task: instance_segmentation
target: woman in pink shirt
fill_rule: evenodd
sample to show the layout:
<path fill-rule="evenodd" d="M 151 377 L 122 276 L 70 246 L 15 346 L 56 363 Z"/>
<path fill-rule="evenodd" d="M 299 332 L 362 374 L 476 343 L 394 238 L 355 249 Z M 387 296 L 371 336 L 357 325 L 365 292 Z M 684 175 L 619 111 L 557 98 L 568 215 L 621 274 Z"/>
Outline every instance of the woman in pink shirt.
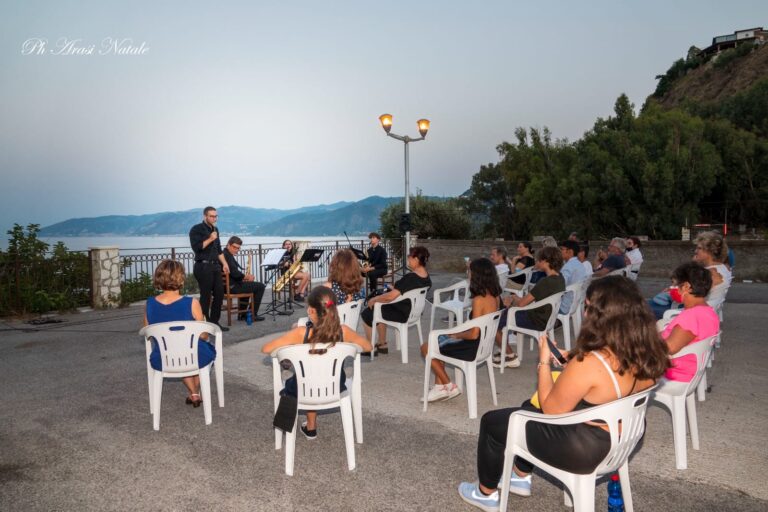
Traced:
<path fill-rule="evenodd" d="M 672 275 L 673 286 L 669 288 L 673 301 L 682 303 L 684 307 L 683 311 L 672 319 L 670 323 L 664 328 L 661 334 L 668 346 L 670 355 L 673 356 L 672 365 L 665 373 L 665 378 L 672 381 L 689 382 L 693 379 L 697 368 L 695 356 L 691 354 L 674 359 L 674 355 L 691 343 L 698 342 L 717 334 L 720 330 L 718 314 L 707 303 L 706 298 L 712 286 L 712 276 L 709 270 L 694 261 L 683 264 L 676 268 Z"/>

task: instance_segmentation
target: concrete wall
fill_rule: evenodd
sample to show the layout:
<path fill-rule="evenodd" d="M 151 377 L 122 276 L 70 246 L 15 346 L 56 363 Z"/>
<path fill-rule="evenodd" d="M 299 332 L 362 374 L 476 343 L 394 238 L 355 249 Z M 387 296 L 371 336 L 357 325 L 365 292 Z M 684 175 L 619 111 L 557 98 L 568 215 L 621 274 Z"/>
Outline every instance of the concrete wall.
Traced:
<path fill-rule="evenodd" d="M 419 239 L 417 243 L 427 248 L 430 252 L 429 268 L 436 271 L 462 272 L 464 268 L 463 256 L 472 258 L 488 256 L 492 247 L 498 245 L 504 245 L 510 254 L 514 255 L 517 242 L 512 241 L 474 240 L 435 240 Z M 645 260 L 640 273 L 645 276 L 658 277 L 667 277 L 676 266 L 692 257 L 694 246 L 693 242 L 672 241 L 648 241 L 642 243 L 641 251 Z M 735 268 L 735 278 L 739 280 L 746 279 L 768 281 L 768 241 L 728 241 L 729 246 L 734 250 L 736 259 Z M 590 241 L 590 260 L 599 248 L 608 246 L 608 241 Z M 534 243 L 534 249 L 541 247 L 541 243 Z"/>

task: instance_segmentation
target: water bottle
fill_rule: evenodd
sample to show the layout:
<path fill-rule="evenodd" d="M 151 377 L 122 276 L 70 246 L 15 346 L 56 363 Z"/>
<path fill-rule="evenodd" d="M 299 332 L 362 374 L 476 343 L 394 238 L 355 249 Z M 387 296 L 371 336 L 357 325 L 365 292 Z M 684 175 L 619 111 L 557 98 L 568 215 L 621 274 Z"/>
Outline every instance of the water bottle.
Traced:
<path fill-rule="evenodd" d="M 246 313 L 246 324 L 249 326 L 251 326 L 253 321 L 252 314 L 251 310 L 249 308 Z"/>
<path fill-rule="evenodd" d="M 624 503 L 618 474 L 613 474 L 608 484 L 608 512 L 624 512 Z"/>

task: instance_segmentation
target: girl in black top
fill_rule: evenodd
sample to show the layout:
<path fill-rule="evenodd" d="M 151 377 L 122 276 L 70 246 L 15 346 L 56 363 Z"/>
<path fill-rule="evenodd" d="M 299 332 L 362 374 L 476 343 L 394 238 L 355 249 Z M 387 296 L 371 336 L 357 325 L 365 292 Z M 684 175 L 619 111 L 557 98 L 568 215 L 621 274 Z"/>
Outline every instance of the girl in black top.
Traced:
<path fill-rule="evenodd" d="M 409 291 L 421 288 L 430 288 L 432 283 L 425 266 L 429 258 L 429 252 L 425 247 L 417 246 L 411 249 L 407 257 L 407 266 L 412 271 L 395 283 L 394 289 L 368 300 L 367 308 L 361 314 L 368 339 L 372 338 L 373 307 L 377 303 L 387 304 Z M 407 322 L 411 308 L 411 301 L 402 301 L 382 308 L 382 315 L 384 319 L 400 323 Z M 377 335 L 377 351 L 381 354 L 389 353 L 386 341 L 386 326 L 379 323 Z"/>
<path fill-rule="evenodd" d="M 502 292 L 494 264 L 488 258 L 480 258 L 471 262 L 469 269 L 470 276 L 469 291 L 472 301 L 471 319 L 498 311 L 500 307 L 500 297 Z M 474 361 L 478 350 L 480 338 L 480 328 L 475 327 L 465 331 L 448 335 L 441 335 L 438 339 L 440 353 L 450 357 L 467 361 Z M 431 402 L 453 398 L 459 395 L 461 391 L 456 384 L 451 382 L 445 370 L 445 364 L 441 361 L 433 359 L 430 364 L 435 376 L 435 384 L 426 398 Z M 421 347 L 422 356 L 426 357 L 429 347 L 429 343 L 423 343 Z"/>

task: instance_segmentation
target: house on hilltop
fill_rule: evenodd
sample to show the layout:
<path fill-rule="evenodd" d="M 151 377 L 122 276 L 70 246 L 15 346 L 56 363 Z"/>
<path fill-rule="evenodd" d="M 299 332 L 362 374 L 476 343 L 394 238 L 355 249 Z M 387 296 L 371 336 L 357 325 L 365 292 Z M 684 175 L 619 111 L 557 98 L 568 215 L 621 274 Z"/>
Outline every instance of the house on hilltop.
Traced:
<path fill-rule="evenodd" d="M 713 37 L 711 45 L 703 50 L 700 55 L 707 56 L 717 54 L 726 49 L 734 48 L 739 45 L 748 42 L 754 44 L 765 44 L 768 40 L 768 32 L 761 27 L 753 28 L 735 31 L 733 34 L 722 35 Z"/>

